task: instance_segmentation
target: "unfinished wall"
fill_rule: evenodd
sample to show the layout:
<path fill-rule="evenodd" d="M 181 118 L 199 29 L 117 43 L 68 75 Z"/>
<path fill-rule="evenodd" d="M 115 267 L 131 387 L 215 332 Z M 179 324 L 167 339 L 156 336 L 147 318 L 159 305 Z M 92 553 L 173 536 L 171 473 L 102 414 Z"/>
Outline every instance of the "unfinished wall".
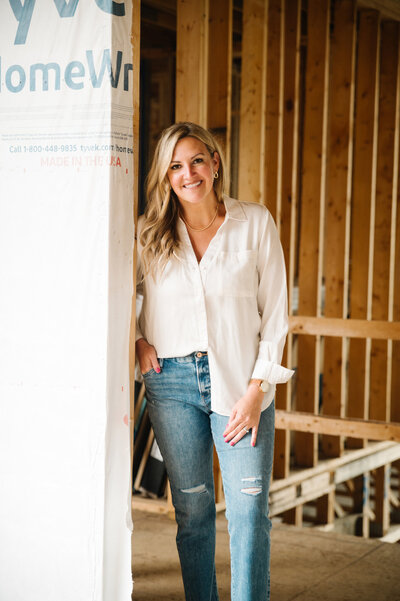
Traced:
<path fill-rule="evenodd" d="M 400 7 L 388 0 L 224 0 L 218 3 L 218 11 L 211 0 L 192 2 L 177 0 L 176 120 L 190 119 L 212 128 L 223 141 L 231 170 L 232 190 L 240 199 L 263 203 L 271 210 L 278 227 L 286 259 L 291 327 L 283 361 L 297 373 L 287 385 L 278 387 L 276 402 L 278 410 L 307 412 L 319 416 L 368 420 L 400 421 L 400 221 L 398 176 L 399 156 L 399 41 Z M 398 495 L 398 482 L 389 486 L 400 451 L 389 443 L 380 443 L 372 450 L 367 438 L 399 438 L 398 426 L 395 434 L 351 425 L 344 431 L 342 422 L 333 422 L 318 435 L 318 423 L 307 425 L 299 418 L 286 427 L 283 418 L 278 424 L 271 503 L 276 514 L 285 511 L 285 519 L 301 523 L 304 504 L 316 499 L 316 520 L 329 524 L 340 511 L 334 490 L 345 481 L 354 508 L 363 512 L 363 534 L 367 533 L 371 517 L 385 533 L 388 529 L 389 498 Z M 293 469 L 318 479 L 302 486 L 302 480 L 293 480 Z M 354 459 L 358 467 L 334 474 Z M 373 515 L 369 498 L 371 481 L 374 489 Z"/>
<path fill-rule="evenodd" d="M 399 99 L 399 22 L 385 13 L 359 6 L 352 0 L 323 1 L 272 0 L 268 2 L 245 0 L 243 4 L 243 39 L 241 105 L 241 140 L 239 162 L 239 197 L 265 203 L 276 218 L 287 262 L 290 315 L 299 315 L 289 336 L 286 352 L 288 366 L 296 369 L 296 376 L 277 393 L 277 408 L 342 417 L 346 416 L 387 421 L 398 419 L 400 406 L 398 327 L 389 328 L 376 339 L 366 323 L 358 323 L 352 338 L 335 334 L 335 327 L 326 335 L 327 318 L 345 320 L 344 327 L 356 326 L 355 320 L 398 321 L 400 277 L 398 189 Z M 291 464 L 300 467 L 315 467 L 322 458 L 340 458 L 347 448 L 366 447 L 366 440 L 335 435 L 332 428 L 332 434 L 320 436 L 314 432 L 297 432 L 291 435 L 288 430 L 277 430 L 275 478 L 287 478 Z M 377 470 L 374 481 L 377 513 L 387 492 L 388 476 L 382 467 Z M 318 505 L 322 521 L 333 519 L 333 497 L 329 490 Z M 312 335 L 308 326 L 313 321 Z"/>

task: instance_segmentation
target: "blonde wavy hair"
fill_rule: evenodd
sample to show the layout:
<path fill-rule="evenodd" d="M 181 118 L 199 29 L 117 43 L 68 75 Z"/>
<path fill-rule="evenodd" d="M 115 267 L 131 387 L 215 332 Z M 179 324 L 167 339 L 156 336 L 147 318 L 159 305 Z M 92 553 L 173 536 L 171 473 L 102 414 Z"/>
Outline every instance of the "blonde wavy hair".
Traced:
<path fill-rule="evenodd" d="M 213 184 L 218 202 L 223 202 L 223 195 L 227 186 L 225 165 L 220 146 L 211 133 L 199 125 L 189 122 L 178 122 L 162 132 L 156 147 L 151 167 L 147 179 L 147 203 L 144 224 L 140 236 L 140 242 L 143 248 L 142 253 L 142 259 L 145 275 L 150 272 L 154 274 L 156 268 L 163 270 L 168 260 L 178 247 L 180 243 L 177 231 L 177 223 L 179 212 L 179 202 L 169 183 L 168 171 L 177 142 L 186 137 L 193 137 L 203 142 L 212 158 L 216 152 L 221 160 L 218 171 L 219 177 L 214 180 Z"/>

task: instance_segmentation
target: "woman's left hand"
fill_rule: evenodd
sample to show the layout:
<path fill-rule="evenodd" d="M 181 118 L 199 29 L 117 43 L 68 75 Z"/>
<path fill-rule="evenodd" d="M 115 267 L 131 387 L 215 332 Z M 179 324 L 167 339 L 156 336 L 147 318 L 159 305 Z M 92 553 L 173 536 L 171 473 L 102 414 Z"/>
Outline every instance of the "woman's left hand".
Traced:
<path fill-rule="evenodd" d="M 244 396 L 239 399 L 235 404 L 233 408 L 227 425 L 223 434 L 225 442 L 230 442 L 231 447 L 251 431 L 251 445 L 255 447 L 257 436 L 258 428 L 261 412 L 261 407 L 264 394 L 260 391 L 257 384 L 250 383 Z"/>

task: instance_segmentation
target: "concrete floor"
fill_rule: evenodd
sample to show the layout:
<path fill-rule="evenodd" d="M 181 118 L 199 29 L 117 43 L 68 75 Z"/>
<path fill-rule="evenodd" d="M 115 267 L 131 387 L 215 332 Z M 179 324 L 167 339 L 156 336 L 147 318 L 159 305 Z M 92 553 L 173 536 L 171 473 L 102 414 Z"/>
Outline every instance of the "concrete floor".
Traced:
<path fill-rule="evenodd" d="M 271 586 L 271 601 L 400 601 L 400 544 L 385 543 L 375 540 L 368 540 L 346 535 L 321 532 L 307 528 L 303 529 L 274 523 L 272 535 Z M 164 515 L 146 513 L 134 510 L 133 556 L 134 601 L 184 601 L 184 597 L 178 558 L 175 546 L 176 527 L 174 522 Z M 217 520 L 217 539 L 216 562 L 220 601 L 230 601 L 229 544 L 225 516 L 219 513 Z"/>

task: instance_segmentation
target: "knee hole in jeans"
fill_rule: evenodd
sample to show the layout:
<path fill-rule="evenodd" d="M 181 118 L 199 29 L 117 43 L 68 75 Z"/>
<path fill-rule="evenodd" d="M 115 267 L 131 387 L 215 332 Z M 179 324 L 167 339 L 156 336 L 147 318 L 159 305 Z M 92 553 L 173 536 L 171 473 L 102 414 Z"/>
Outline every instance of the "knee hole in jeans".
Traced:
<path fill-rule="evenodd" d="M 192 494 L 195 493 L 202 493 L 207 491 L 206 485 L 204 483 L 197 486 L 187 489 L 181 489 L 181 492 L 186 493 Z"/>
<path fill-rule="evenodd" d="M 262 486 L 260 485 L 255 485 L 255 483 L 257 483 L 261 481 L 262 480 L 260 476 L 256 477 L 252 477 L 242 478 L 242 482 L 245 486 L 241 489 L 241 493 L 253 496 L 255 496 L 261 493 L 262 491 Z"/>

